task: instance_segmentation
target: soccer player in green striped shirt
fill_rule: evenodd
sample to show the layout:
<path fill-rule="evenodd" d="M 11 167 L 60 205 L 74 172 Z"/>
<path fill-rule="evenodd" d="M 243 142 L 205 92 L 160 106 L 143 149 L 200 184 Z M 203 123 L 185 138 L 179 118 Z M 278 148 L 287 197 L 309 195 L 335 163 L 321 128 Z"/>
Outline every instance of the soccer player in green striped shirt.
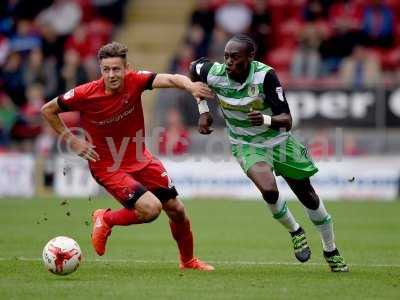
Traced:
<path fill-rule="evenodd" d="M 332 219 L 310 183 L 310 177 L 315 174 L 318 170 L 309 156 L 306 148 L 291 135 L 292 119 L 284 92 L 274 70 L 265 64 L 253 60 L 255 52 L 255 45 L 252 39 L 245 35 L 237 35 L 230 39 L 226 45 L 224 55 L 224 63 L 211 62 L 205 57 L 191 63 L 190 72 L 192 80 L 205 82 L 215 92 L 220 108 L 225 119 L 228 130 L 232 153 L 239 163 L 246 174 L 254 183 L 267 203 L 275 219 L 281 223 L 290 233 L 296 258 L 303 263 L 310 259 L 311 252 L 307 242 L 304 230 L 296 221 L 285 202 L 280 198 L 274 174 L 282 176 L 300 201 L 305 207 L 309 217 L 320 233 L 323 247 L 323 255 L 333 272 L 348 272 L 348 267 L 335 245 Z M 199 103 L 199 131 L 203 134 L 211 134 L 212 117 L 205 100 L 198 99 Z"/>

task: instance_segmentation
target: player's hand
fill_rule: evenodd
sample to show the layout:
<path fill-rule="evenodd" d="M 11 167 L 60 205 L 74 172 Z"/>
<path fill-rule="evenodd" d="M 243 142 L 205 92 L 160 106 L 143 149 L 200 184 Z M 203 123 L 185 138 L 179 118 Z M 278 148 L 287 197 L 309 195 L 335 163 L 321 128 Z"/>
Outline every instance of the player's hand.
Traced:
<path fill-rule="evenodd" d="M 100 158 L 97 152 L 94 150 L 95 146 L 91 144 L 84 140 L 74 136 L 74 137 L 69 140 L 68 142 L 71 149 L 73 151 L 79 156 L 87 160 L 94 162 L 98 161 Z"/>
<path fill-rule="evenodd" d="M 192 82 L 189 89 L 195 99 L 201 99 L 208 98 L 206 99 L 214 98 L 214 94 L 210 88 L 204 83 L 200 82 Z"/>
<path fill-rule="evenodd" d="M 251 111 L 251 112 L 247 114 L 249 120 L 253 126 L 260 126 L 264 124 L 264 122 L 263 115 L 258 111 Z"/>
<path fill-rule="evenodd" d="M 209 127 L 212 125 L 213 121 L 212 115 L 208 112 L 204 112 L 206 113 L 201 114 L 198 121 L 198 129 L 200 134 L 202 134 L 207 135 L 212 133 L 214 131 Z"/>

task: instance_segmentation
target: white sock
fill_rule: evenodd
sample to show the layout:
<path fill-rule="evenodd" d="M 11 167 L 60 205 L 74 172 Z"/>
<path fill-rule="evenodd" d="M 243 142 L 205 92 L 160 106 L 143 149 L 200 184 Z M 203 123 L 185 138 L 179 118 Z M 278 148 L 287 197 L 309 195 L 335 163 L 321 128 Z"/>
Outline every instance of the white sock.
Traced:
<path fill-rule="evenodd" d="M 294 232 L 298 230 L 300 226 L 299 225 L 294 218 L 287 206 L 286 202 L 279 198 L 275 204 L 271 204 L 267 203 L 272 213 L 274 218 L 278 221 L 287 229 L 291 232 Z"/>
<path fill-rule="evenodd" d="M 320 204 L 316 210 L 313 210 L 306 208 L 307 213 L 310 219 L 314 224 L 320 233 L 322 243 L 324 251 L 330 252 L 336 249 L 336 246 L 334 240 L 333 224 L 330 216 L 327 211 L 321 199 Z"/>

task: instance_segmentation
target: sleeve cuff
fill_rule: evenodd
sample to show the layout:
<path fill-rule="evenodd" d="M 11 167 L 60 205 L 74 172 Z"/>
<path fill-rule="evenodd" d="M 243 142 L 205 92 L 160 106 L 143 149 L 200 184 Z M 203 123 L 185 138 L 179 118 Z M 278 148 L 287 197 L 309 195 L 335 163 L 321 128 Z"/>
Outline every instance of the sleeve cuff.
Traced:
<path fill-rule="evenodd" d="M 70 111 L 70 108 L 65 104 L 64 99 L 62 96 L 58 96 L 57 101 L 57 103 L 60 108 L 63 112 L 67 112 Z"/>
<path fill-rule="evenodd" d="M 149 77 L 149 78 L 144 89 L 145 90 L 151 90 L 153 89 L 152 85 L 155 78 L 157 74 L 158 73 L 152 73 Z"/>

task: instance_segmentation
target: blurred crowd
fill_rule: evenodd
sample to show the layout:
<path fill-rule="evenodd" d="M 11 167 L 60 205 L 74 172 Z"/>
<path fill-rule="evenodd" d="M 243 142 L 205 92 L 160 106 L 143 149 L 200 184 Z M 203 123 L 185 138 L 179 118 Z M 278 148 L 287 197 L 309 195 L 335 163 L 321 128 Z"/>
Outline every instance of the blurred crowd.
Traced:
<path fill-rule="evenodd" d="M 400 0 L 197 0 L 189 20 L 186 33 L 171 62 L 168 72 L 187 74 L 190 62 L 205 55 L 214 61 L 222 61 L 225 43 L 233 34 L 248 33 L 256 41 L 257 49 L 256 59 L 274 67 L 285 87 L 347 87 L 352 89 L 373 87 L 378 84 L 400 83 Z M 99 77 L 95 53 L 101 45 L 111 40 L 115 32 L 124 21 L 124 13 L 127 0 L 1 0 L 0 5 L 0 152 L 17 151 L 35 152 L 46 158 L 54 149 L 55 141 L 52 131 L 41 121 L 40 108 L 45 102 L 77 85 Z M 166 128 L 159 140 L 159 150 L 161 154 L 184 154 L 194 147 L 195 139 L 190 139 L 189 132 L 185 124 L 195 125 L 198 113 L 193 101 L 187 101 L 187 94 L 168 90 L 160 94 L 160 98 L 168 98 L 168 101 L 158 101 L 154 120 Z M 64 121 L 71 126 L 78 125 L 79 117 L 73 114 L 63 114 Z M 214 102 L 209 104 L 213 111 L 217 111 L 217 106 Z M 215 126 L 222 125 L 223 121 L 216 117 Z"/>
<path fill-rule="evenodd" d="M 224 45 L 231 36 L 238 33 L 247 33 L 255 40 L 258 48 L 256 59 L 272 66 L 277 70 L 280 78 L 286 85 L 329 85 L 353 88 L 373 87 L 378 84 L 400 82 L 400 9 L 400 1 L 396 0 L 198 0 L 195 8 L 192 13 L 185 38 L 171 63 L 171 70 L 181 73 L 186 73 L 191 60 L 207 55 L 212 60 L 219 61 L 223 59 Z"/>
<path fill-rule="evenodd" d="M 360 90 L 378 87 L 393 86 L 400 83 L 400 0 L 197 0 L 189 20 L 185 36 L 170 63 L 170 72 L 187 74 L 190 62 L 204 56 L 213 61 L 223 61 L 225 43 L 235 34 L 246 33 L 256 41 L 257 50 L 255 59 L 271 66 L 276 70 L 281 81 L 286 88 L 298 88 L 307 89 L 330 88 Z M 177 102 L 184 124 L 196 126 L 198 113 L 194 104 L 187 100 L 187 95 L 180 92 L 171 93 L 163 92 L 165 98 L 173 98 Z M 321 131 L 309 146 L 313 157 L 330 156 L 333 148 L 326 131 Z M 345 155 L 360 155 L 362 152 L 353 137 L 347 135 L 343 142 Z M 164 120 L 163 124 L 168 124 L 166 101 L 158 101 L 159 115 L 157 119 Z M 216 116 L 219 111 L 215 102 L 210 102 L 210 108 Z M 222 118 L 216 118 L 215 127 L 223 126 Z M 325 150 L 321 153 L 321 140 Z M 180 129 L 184 133 L 184 127 Z"/>
<path fill-rule="evenodd" d="M 36 151 L 43 155 L 49 152 L 54 145 L 54 138 L 50 129 L 41 121 L 40 108 L 45 102 L 70 89 L 75 86 L 98 78 L 99 73 L 96 56 L 98 48 L 105 43 L 110 41 L 116 29 L 124 20 L 124 8 L 126 0 L 1 0 L 0 4 L 0 152 L 9 151 Z M 77 122 L 76 114 L 65 115 L 65 121 L 71 125 Z"/>

